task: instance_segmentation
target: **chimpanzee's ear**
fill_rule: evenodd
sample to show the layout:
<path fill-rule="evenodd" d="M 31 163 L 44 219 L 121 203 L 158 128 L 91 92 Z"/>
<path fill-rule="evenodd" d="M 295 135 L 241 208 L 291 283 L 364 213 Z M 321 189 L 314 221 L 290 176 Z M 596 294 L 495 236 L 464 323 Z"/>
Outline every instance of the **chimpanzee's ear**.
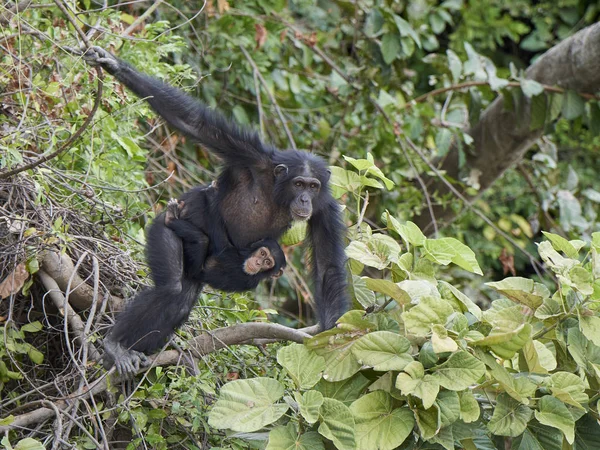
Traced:
<path fill-rule="evenodd" d="M 278 272 L 273 275 L 272 274 L 272 278 L 278 278 L 282 276 L 284 272 L 283 268 L 282 270 L 281 268 Z"/>
<path fill-rule="evenodd" d="M 274 169 L 274 173 L 275 177 L 278 177 L 283 175 L 287 175 L 289 170 L 287 165 L 283 164 L 278 164 Z"/>
<path fill-rule="evenodd" d="M 327 179 L 324 181 L 329 181 L 330 178 L 332 173 L 331 169 L 327 169 Z"/>

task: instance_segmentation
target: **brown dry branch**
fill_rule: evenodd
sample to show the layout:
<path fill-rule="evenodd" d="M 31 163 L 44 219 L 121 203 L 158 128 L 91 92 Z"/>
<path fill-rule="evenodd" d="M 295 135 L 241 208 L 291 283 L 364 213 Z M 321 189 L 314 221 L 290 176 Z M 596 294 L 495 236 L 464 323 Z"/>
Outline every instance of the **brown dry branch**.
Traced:
<path fill-rule="evenodd" d="M 89 354 L 94 361 L 100 361 L 100 354 L 92 343 L 87 342 L 87 337 L 85 333 L 85 324 L 79 315 L 73 310 L 68 301 L 71 298 L 64 296 L 55 280 L 42 269 L 36 275 L 39 277 L 46 289 L 48 294 L 63 317 L 65 317 L 72 331 L 75 335 L 75 341 L 82 347 L 87 346 Z M 68 336 L 65 336 L 68 342 Z"/>
<path fill-rule="evenodd" d="M 229 346 L 251 343 L 255 340 L 267 339 L 271 342 L 286 341 L 301 342 L 312 335 L 305 331 L 313 332 L 317 329 L 313 327 L 302 330 L 298 330 L 271 323 L 246 323 L 204 332 L 188 342 L 189 347 L 196 356 L 200 357 Z M 54 408 L 44 406 L 14 417 L 9 425 L 0 427 L 0 433 L 4 433 L 10 430 L 26 428 L 49 419 L 56 415 L 56 410 L 63 411 L 69 406 L 69 400 L 73 399 L 76 395 L 71 395 L 64 399 L 53 402 Z M 80 395 L 90 397 L 104 392 L 108 387 L 108 376 L 112 377 L 109 384 L 114 385 L 124 380 L 114 374 L 114 368 L 106 375 L 91 383 L 88 389 L 84 389 Z M 180 351 L 170 350 L 159 353 L 153 357 L 150 368 L 158 366 L 172 366 L 178 363 L 181 357 Z M 143 368 L 139 373 L 149 370 L 149 368 Z"/>
<path fill-rule="evenodd" d="M 531 130 L 531 99 L 523 96 L 522 105 L 514 110 L 505 109 L 503 96 L 499 96 L 482 114 L 479 122 L 466 132 L 474 138 L 472 149 L 466 153 L 466 168 L 459 167 L 459 149 L 454 144 L 439 169 L 451 179 L 461 179 L 461 173 L 477 173 L 480 186 L 477 196 L 466 195 L 467 186 L 456 188 L 468 199 L 476 198 L 486 190 L 510 168 L 519 162 L 527 150 L 542 136 L 543 127 Z M 600 90 L 600 23 L 596 23 L 580 31 L 552 48 L 541 56 L 526 70 L 526 77 L 547 86 L 557 86 L 564 90 L 572 90 L 581 94 L 594 94 Z M 451 209 L 437 204 L 434 209 L 435 218 L 451 220 L 457 213 Z M 437 192 L 442 196 L 450 192 L 449 186 L 441 180 L 432 180 L 430 191 Z M 431 223 L 429 215 L 423 214 L 416 222 L 423 229 L 427 229 Z"/>
<path fill-rule="evenodd" d="M 63 254 L 56 250 L 49 250 L 43 253 L 41 260 L 43 270 L 54 280 L 63 293 L 66 291 L 71 280 L 71 288 L 69 298 L 69 303 L 79 310 L 83 310 L 91 308 L 94 296 L 93 293 L 93 288 L 84 281 L 76 272 L 72 260 L 65 254 Z M 109 294 L 108 303 L 109 309 L 119 311 L 124 308 L 124 299 Z M 101 302 L 101 299 L 96 300 Z"/>

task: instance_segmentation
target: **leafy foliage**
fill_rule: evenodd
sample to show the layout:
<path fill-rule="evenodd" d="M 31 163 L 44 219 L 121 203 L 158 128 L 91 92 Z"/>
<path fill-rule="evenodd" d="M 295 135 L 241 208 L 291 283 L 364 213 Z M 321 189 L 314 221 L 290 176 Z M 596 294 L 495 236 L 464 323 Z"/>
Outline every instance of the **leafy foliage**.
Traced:
<path fill-rule="evenodd" d="M 600 449 L 600 431 L 597 423 L 600 364 L 600 246 L 597 185 L 600 112 L 596 99 L 527 79 L 523 70 L 542 52 L 598 18 L 598 6 L 582 0 L 524 2 L 515 0 L 390 2 L 321 0 L 267 1 L 208 1 L 201 12 L 193 2 L 164 2 L 148 16 L 143 3 L 107 5 L 61 2 L 35 5 L 5 19 L 6 6 L 0 7 L 0 174 L 58 149 L 85 122 L 98 98 L 99 107 L 83 136 L 53 159 L 0 183 L 3 216 L 0 224 L 3 340 L 0 344 L 0 388 L 4 415 L 0 426 L 10 426 L 24 406 L 68 397 L 76 399 L 62 419 L 62 440 L 80 448 L 99 448 L 98 439 L 115 428 L 131 440 L 128 448 L 246 448 L 291 449 L 358 448 Z M 45 291 L 31 276 L 40 270 L 44 250 L 58 249 L 80 263 L 79 271 L 91 281 L 95 272 L 85 256 L 98 256 L 100 285 L 113 295 L 124 296 L 141 286 L 144 228 L 168 198 L 215 177 L 214 160 L 187 140 L 170 132 L 141 101 L 105 75 L 103 96 L 97 97 L 98 75 L 68 50 L 81 44 L 76 26 L 104 31 L 90 38 L 150 74 L 182 87 L 243 125 L 255 126 L 274 145 L 312 150 L 331 162 L 333 192 L 346 209 L 353 307 L 334 328 L 300 344 L 232 348 L 205 357 L 197 368 L 152 368 L 130 396 L 110 385 L 109 394 L 92 402 L 75 393 L 98 374 L 73 341 L 60 309 L 47 305 Z M 458 211 L 464 204 L 450 195 L 424 194 L 416 174 L 432 174 L 423 160 L 445 159 L 458 147 L 456 183 L 473 195 L 481 192 L 477 173 L 463 171 L 474 139 L 466 132 L 500 94 L 509 112 L 531 104 L 531 119 L 523 126 L 542 135 L 516 167 L 508 167 L 501 181 L 472 202 L 481 215 L 466 211 L 434 237 L 414 223 L 429 210 L 427 203 Z M 305 310 L 290 314 L 274 309 L 290 297 L 295 304 L 310 298 L 304 277 L 310 266 L 299 249 L 286 249 L 292 270 L 277 283 L 250 294 L 205 293 L 190 325 L 179 332 L 180 347 L 199 330 L 250 321 L 278 320 L 292 326 L 310 319 Z M 60 424 L 55 417 L 36 427 L 48 436 L 13 430 L 0 442 L 4 448 L 40 448 L 54 439 Z M 78 311 L 92 326 L 85 338 L 94 344 L 107 327 L 106 314 Z M 295 247 L 306 235 L 299 226 L 288 233 L 283 244 Z"/>

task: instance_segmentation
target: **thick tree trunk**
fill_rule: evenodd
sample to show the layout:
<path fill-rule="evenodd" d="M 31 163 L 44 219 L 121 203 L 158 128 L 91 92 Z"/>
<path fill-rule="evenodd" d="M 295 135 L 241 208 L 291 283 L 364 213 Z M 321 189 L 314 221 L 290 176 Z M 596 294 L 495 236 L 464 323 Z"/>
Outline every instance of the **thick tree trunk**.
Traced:
<path fill-rule="evenodd" d="M 466 159 L 466 167 L 458 168 L 458 152 L 456 146 L 452 148 L 440 168 L 454 179 L 459 179 L 461 174 L 479 174 L 480 194 L 486 190 L 509 168 L 515 165 L 542 134 L 543 128 L 530 130 L 531 112 L 531 101 L 524 96 L 518 107 L 511 111 L 505 109 L 503 96 L 499 96 L 483 113 L 479 122 L 467 131 L 474 139 L 473 148 L 469 150 Z M 540 57 L 526 72 L 527 78 L 535 80 L 545 85 L 556 86 L 582 93 L 592 94 L 600 90 L 600 22 L 584 29 L 552 48 Z M 449 208 L 434 206 L 436 220 L 446 221 L 456 214 Z M 447 187 L 441 180 L 433 180 L 429 188 L 430 193 L 437 192 L 443 195 L 449 191 Z M 425 230 L 431 231 L 431 217 L 425 210 L 416 222 Z M 469 198 L 461 187 L 456 187 L 462 194 Z"/>

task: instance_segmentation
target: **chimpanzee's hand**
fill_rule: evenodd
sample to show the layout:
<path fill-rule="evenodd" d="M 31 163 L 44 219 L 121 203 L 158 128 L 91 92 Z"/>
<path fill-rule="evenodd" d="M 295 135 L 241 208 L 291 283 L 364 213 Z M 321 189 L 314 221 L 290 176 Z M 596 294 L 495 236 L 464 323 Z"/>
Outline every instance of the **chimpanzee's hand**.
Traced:
<path fill-rule="evenodd" d="M 120 68 L 120 63 L 118 59 L 113 55 L 109 52 L 98 46 L 94 46 L 86 50 L 86 51 L 83 55 L 83 59 L 89 64 L 93 66 L 100 66 L 108 71 L 108 72 L 113 73 L 117 72 Z"/>

